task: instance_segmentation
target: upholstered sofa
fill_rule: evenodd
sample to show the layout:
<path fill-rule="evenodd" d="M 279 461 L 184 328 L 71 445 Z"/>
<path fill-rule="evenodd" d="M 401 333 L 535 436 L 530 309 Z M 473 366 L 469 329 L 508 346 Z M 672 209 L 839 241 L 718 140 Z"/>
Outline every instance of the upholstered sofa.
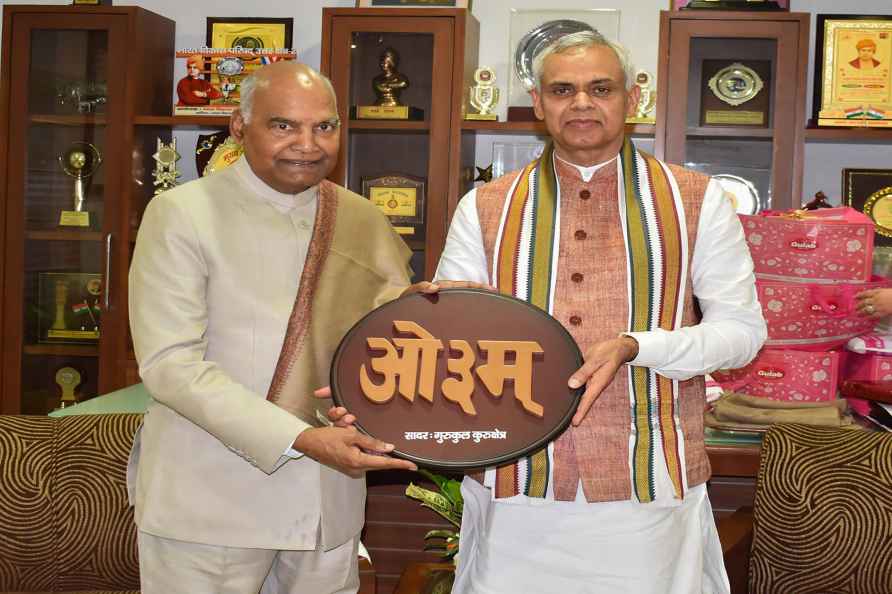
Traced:
<path fill-rule="evenodd" d="M 126 462 L 134 433 L 140 422 L 139 414 L 109 414 L 59 417 L 0 416 L 0 592 L 59 592 L 92 591 L 136 592 L 140 588 L 135 528 L 126 493 Z"/>
<path fill-rule="evenodd" d="M 126 489 L 126 465 L 134 434 L 141 420 L 141 414 L 116 413 L 112 414 L 83 414 L 54 417 L 20 416 L 0 416 L 0 594 L 14 592 L 139 592 L 139 573 L 135 527 Z M 361 594 L 375 594 L 374 571 L 367 561 L 360 560 Z"/>
<path fill-rule="evenodd" d="M 892 434 L 791 424 L 773 426 L 764 437 L 754 507 L 740 511 L 719 523 L 719 529 L 733 593 L 768 594 L 892 594 Z"/>

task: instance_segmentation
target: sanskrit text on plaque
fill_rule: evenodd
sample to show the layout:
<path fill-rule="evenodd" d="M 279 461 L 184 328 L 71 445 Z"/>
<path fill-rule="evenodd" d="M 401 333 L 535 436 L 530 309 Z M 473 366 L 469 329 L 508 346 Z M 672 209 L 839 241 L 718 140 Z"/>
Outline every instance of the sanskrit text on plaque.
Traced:
<path fill-rule="evenodd" d="M 474 349 L 466 340 L 448 340 L 449 350 L 461 354 L 457 357 L 447 357 L 447 371 L 459 377 L 448 377 L 442 381 L 440 388 L 444 398 L 459 405 L 466 415 L 476 415 L 476 410 L 471 400 L 475 385 L 474 373 L 479 377 L 487 391 L 494 397 L 501 397 L 506 380 L 513 380 L 515 396 L 526 412 L 541 418 L 544 412 L 543 406 L 533 400 L 532 385 L 533 356 L 545 352 L 536 341 L 514 341 L 478 340 L 477 346 L 486 356 L 486 362 L 478 366 Z M 416 394 L 433 403 L 439 353 L 444 350 L 443 341 L 435 337 L 417 323 L 409 321 L 393 321 L 394 326 L 399 334 L 410 334 L 415 337 L 399 337 L 391 339 L 380 337 L 367 337 L 367 344 L 370 352 L 383 351 L 383 355 L 371 359 L 370 368 L 385 379 L 378 384 L 370 378 L 365 365 L 360 368 L 360 384 L 363 395 L 372 402 L 382 404 L 389 402 L 397 392 L 409 402 L 413 402 Z M 508 362 L 513 353 L 514 363 Z"/>

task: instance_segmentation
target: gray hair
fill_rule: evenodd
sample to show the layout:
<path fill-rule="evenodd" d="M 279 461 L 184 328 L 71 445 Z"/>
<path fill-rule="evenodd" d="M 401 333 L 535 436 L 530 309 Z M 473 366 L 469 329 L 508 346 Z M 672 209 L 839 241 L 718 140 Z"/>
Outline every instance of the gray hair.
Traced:
<path fill-rule="evenodd" d="M 533 73 L 537 90 L 541 90 L 541 79 L 545 60 L 553 54 L 560 54 L 576 48 L 588 48 L 598 46 L 605 46 L 613 50 L 619 61 L 624 73 L 626 91 L 630 90 L 635 80 L 634 68 L 628 50 L 617 42 L 611 41 L 596 31 L 582 31 L 562 36 L 547 46 L 534 57 L 533 64 Z"/>
<path fill-rule="evenodd" d="M 265 83 L 259 75 L 262 72 L 263 68 L 256 70 L 242 80 L 239 87 L 240 97 L 240 103 L 239 110 L 245 123 L 249 123 L 252 114 L 254 94 L 258 86 L 262 86 Z M 337 113 L 337 97 L 333 86 L 329 78 L 321 73 L 310 67 L 302 64 L 305 68 L 319 79 L 331 95 L 335 113 Z"/>

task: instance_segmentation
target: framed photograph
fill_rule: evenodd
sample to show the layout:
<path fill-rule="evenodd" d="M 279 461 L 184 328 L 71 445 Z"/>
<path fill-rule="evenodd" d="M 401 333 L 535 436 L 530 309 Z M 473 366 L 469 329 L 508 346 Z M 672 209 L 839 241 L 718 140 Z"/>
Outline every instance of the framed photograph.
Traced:
<path fill-rule="evenodd" d="M 293 18 L 207 17 L 206 21 L 207 25 L 206 44 L 208 48 L 227 49 L 239 47 L 246 50 L 262 49 L 291 49 L 292 45 L 293 23 Z"/>
<path fill-rule="evenodd" d="M 399 8 L 413 7 L 426 8 L 465 8 L 470 10 L 471 6 L 471 0 L 356 0 L 356 7 L 376 7 Z"/>
<path fill-rule="evenodd" d="M 362 195 L 366 197 L 387 216 L 398 233 L 412 239 L 424 239 L 425 188 L 426 184 L 424 178 L 401 174 L 386 174 L 378 177 L 362 177 Z"/>
<path fill-rule="evenodd" d="M 843 170 L 842 191 L 842 200 L 843 204 L 859 210 L 871 218 L 875 224 L 875 245 L 882 246 L 892 246 L 892 169 L 861 169 L 852 168 Z"/>
<path fill-rule="evenodd" d="M 892 15 L 875 16 L 818 14 L 816 29 L 814 89 L 814 121 L 820 126 L 863 127 L 892 127 Z"/>
<path fill-rule="evenodd" d="M 38 274 L 38 338 L 40 342 L 95 343 L 100 337 L 101 301 L 103 288 L 102 283 L 102 275 L 97 273 L 75 273 L 43 272 Z"/>

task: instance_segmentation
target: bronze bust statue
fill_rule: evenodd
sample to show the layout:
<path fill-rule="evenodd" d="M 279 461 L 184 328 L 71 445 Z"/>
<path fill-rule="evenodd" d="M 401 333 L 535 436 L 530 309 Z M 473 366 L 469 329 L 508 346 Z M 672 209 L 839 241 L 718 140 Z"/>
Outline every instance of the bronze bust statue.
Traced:
<path fill-rule="evenodd" d="M 375 105 L 379 106 L 392 107 L 403 105 L 399 102 L 399 96 L 402 91 L 409 86 L 409 80 L 397 70 L 399 62 L 399 54 L 392 48 L 386 48 L 380 56 L 379 66 L 382 72 L 373 79 L 373 87 L 376 97 Z"/>

